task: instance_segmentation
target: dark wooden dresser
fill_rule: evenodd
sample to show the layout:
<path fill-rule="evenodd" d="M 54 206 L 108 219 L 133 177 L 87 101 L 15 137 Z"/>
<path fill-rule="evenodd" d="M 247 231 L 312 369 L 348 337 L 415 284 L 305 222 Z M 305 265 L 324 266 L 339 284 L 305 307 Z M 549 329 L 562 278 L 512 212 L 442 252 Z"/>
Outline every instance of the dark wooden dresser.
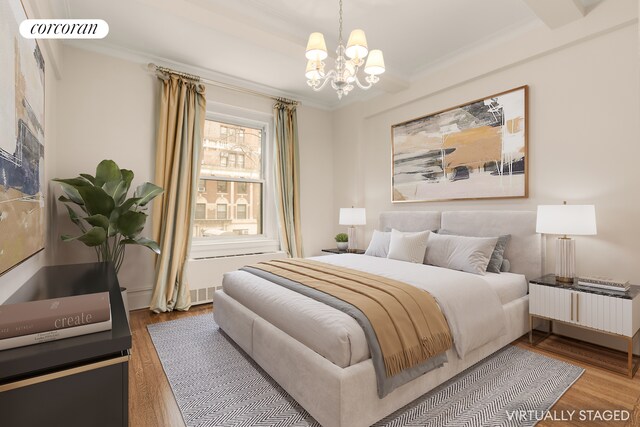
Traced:
<path fill-rule="evenodd" d="M 112 330 L 85 335 L 18 348 L 0 351 L 0 425 L 13 427 L 52 426 L 78 427 L 95 426 L 128 426 L 128 364 L 131 346 L 131 335 L 115 271 L 112 264 L 103 263 L 82 264 L 44 267 L 29 281 L 43 281 L 48 286 L 70 286 L 76 289 L 101 287 L 109 290 L 112 321 Z"/>

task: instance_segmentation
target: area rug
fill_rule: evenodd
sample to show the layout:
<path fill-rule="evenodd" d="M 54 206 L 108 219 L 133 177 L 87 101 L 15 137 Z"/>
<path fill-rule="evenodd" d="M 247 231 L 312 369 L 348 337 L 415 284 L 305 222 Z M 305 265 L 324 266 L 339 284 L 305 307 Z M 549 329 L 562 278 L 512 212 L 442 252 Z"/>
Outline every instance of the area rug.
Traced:
<path fill-rule="evenodd" d="M 320 426 L 317 422 L 220 329 L 209 314 L 149 325 L 148 329 L 187 427 L 216 426 Z M 545 413 L 584 372 L 582 368 L 517 347 L 507 346 L 379 422 L 375 426 L 526 426 L 534 426 L 540 416 Z"/>

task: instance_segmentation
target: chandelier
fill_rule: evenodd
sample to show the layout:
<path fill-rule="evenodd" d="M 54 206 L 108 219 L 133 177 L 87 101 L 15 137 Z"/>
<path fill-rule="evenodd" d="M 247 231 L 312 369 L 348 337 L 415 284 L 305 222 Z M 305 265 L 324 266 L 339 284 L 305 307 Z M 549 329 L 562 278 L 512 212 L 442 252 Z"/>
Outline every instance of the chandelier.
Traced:
<path fill-rule="evenodd" d="M 321 91 L 329 82 L 340 99 L 354 89 L 354 84 L 364 90 L 371 88 L 379 79 L 378 75 L 384 73 L 385 69 L 382 51 L 377 49 L 369 51 L 364 30 L 356 29 L 351 32 L 345 49 L 342 36 L 343 26 L 343 19 L 342 0 L 339 0 L 339 38 L 336 52 L 335 69 L 326 72 L 324 60 L 328 55 L 323 33 L 315 32 L 310 34 L 306 50 L 307 65 L 305 75 L 308 85 L 315 91 Z M 362 83 L 357 75 L 363 64 L 366 84 Z"/>

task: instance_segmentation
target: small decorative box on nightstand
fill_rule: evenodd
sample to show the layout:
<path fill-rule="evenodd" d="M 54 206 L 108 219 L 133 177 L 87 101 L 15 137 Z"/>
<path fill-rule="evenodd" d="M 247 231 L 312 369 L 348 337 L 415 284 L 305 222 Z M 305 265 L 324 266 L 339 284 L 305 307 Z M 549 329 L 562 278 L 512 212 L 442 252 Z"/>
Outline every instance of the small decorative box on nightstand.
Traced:
<path fill-rule="evenodd" d="M 529 288 L 530 298 L 529 302 L 530 322 L 530 341 L 533 345 L 533 322 L 535 318 L 549 320 L 549 334 L 553 334 L 553 323 L 562 323 L 622 338 L 627 341 L 627 375 L 632 378 L 638 367 L 633 358 L 633 346 L 634 340 L 640 329 L 640 286 L 631 286 L 627 292 L 620 292 L 585 288 L 578 285 L 576 280 L 571 284 L 556 282 L 554 275 L 547 275 L 529 282 Z"/>
<path fill-rule="evenodd" d="M 348 250 L 340 250 L 336 248 L 332 248 L 328 249 L 322 249 L 322 252 L 330 253 L 335 254 L 344 254 L 349 253 L 360 254 L 364 254 L 366 250 L 357 249 L 353 252 L 349 252 Z"/>

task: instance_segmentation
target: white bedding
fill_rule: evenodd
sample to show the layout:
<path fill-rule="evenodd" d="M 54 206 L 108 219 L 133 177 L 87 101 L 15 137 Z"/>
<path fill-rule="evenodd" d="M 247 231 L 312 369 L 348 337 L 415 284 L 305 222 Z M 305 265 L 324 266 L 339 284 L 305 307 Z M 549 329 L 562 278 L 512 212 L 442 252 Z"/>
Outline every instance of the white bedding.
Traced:
<path fill-rule="evenodd" d="M 520 274 L 503 272 L 501 273 L 494 273 L 488 272 L 483 276 L 481 276 L 499 296 L 502 306 L 511 302 L 528 294 L 528 284 L 525 276 Z"/>
<path fill-rule="evenodd" d="M 495 289 L 504 289 L 504 279 L 487 279 L 483 276 L 436 267 L 362 255 L 341 254 L 312 258 L 318 261 L 368 272 L 402 281 L 426 290 L 432 294 L 445 314 L 454 339 L 454 345 L 459 357 L 463 358 L 465 354 L 501 336 L 505 329 L 505 319 L 501 299 Z M 243 271 L 235 271 L 224 275 L 223 286 L 225 293 L 294 338 L 342 368 L 370 358 L 368 347 L 363 331 L 352 317 L 326 305 Z"/>

